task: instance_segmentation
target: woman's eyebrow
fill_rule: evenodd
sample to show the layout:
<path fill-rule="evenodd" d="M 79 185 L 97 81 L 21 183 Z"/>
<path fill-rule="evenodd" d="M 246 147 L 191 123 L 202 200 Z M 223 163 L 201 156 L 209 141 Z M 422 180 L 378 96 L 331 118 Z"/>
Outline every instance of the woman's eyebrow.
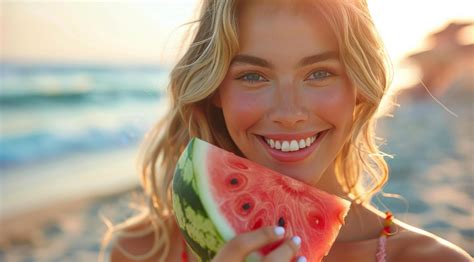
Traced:
<path fill-rule="evenodd" d="M 332 51 L 327 51 L 325 52 L 324 52 L 307 57 L 303 58 L 297 65 L 297 67 L 302 67 L 319 62 L 329 60 L 339 60 L 339 56 L 338 52 Z"/>
<path fill-rule="evenodd" d="M 273 69 L 274 65 L 264 59 L 255 56 L 243 54 L 239 54 L 234 57 L 230 65 L 237 63 L 242 64 L 247 64 Z M 337 52 L 333 51 L 327 51 L 321 53 L 309 56 L 302 59 L 298 62 L 297 67 L 301 67 L 327 60 L 339 60 L 339 56 Z"/>

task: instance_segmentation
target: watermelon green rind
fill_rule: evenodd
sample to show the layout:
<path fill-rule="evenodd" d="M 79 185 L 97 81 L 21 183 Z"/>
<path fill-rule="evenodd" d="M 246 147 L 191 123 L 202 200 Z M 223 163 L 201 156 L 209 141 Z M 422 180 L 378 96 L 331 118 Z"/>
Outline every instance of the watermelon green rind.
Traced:
<path fill-rule="evenodd" d="M 194 146 L 193 151 L 193 157 L 195 158 L 194 165 L 196 176 L 198 183 L 199 193 L 201 197 L 201 201 L 209 216 L 213 221 L 219 232 L 226 241 L 227 241 L 235 237 L 236 233 L 221 214 L 219 214 L 219 207 L 215 205 L 215 201 L 211 194 L 211 190 L 208 185 L 209 185 L 207 173 L 207 159 L 204 157 L 207 156 L 206 150 L 207 152 L 209 145 L 201 140 L 193 138 L 193 142 Z"/>
<path fill-rule="evenodd" d="M 193 156 L 185 153 L 179 158 L 173 180 L 173 195 L 172 200 L 176 219 L 186 241 L 191 249 L 204 261 L 210 261 L 215 255 L 219 249 L 225 242 L 207 213 L 197 193 L 199 189 L 195 174 L 192 160 Z M 194 143 L 190 143 L 186 152 L 193 152 L 192 147 Z"/>
<path fill-rule="evenodd" d="M 237 236 L 235 232 L 222 215 L 218 213 L 219 207 L 215 205 L 216 201 L 212 198 L 211 191 L 208 185 L 210 185 L 207 174 L 208 170 L 206 156 L 208 155 L 206 151 L 210 149 L 210 145 L 199 139 L 193 138 L 191 144 L 193 144 L 192 156 L 194 159 L 194 175 L 198 182 L 197 183 L 201 202 L 212 220 L 219 233 L 226 242 Z M 254 262 L 261 261 L 261 254 L 254 252 L 247 257 L 246 262 Z"/>

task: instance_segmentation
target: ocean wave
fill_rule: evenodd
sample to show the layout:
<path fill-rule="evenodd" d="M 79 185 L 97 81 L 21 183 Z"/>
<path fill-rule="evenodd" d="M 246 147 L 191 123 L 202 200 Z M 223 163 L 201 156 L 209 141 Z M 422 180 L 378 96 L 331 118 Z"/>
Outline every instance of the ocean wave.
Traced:
<path fill-rule="evenodd" d="M 127 123 L 117 128 L 109 129 L 94 127 L 89 127 L 74 133 L 64 133 L 59 131 L 45 130 L 34 130 L 24 134 L 5 136 L 0 138 L 0 169 L 4 169 L 35 162 L 46 160 L 50 161 L 61 156 L 77 152 L 93 152 L 110 150 L 136 145 L 146 131 L 147 125 L 132 123 Z"/>
<path fill-rule="evenodd" d="M 49 65 L 19 65 L 1 64 L 1 72 L 2 87 L 0 91 L 0 105 L 9 107 L 28 106 L 40 104 L 73 103 L 93 103 L 116 102 L 124 100 L 144 100 L 155 99 L 163 94 L 168 80 L 168 71 L 153 67 L 117 67 Z"/>
<path fill-rule="evenodd" d="M 72 90 L 59 92 L 49 92 L 47 91 L 35 93 L 22 93 L 4 94 L 0 95 L 0 105 L 11 107 L 60 104 L 87 103 L 96 103 L 111 102 L 116 103 L 125 100 L 155 100 L 164 94 L 158 90 L 134 89 L 110 89 L 108 90 Z"/>
<path fill-rule="evenodd" d="M 147 124 L 153 119 L 164 104 L 160 99 L 164 94 L 169 72 L 158 66 L 124 66 L 27 64 L 1 63 L 0 74 L 2 85 L 0 92 L 0 108 L 2 112 L 2 125 L 0 129 L 0 169 L 41 161 L 53 161 L 57 158 L 75 152 L 89 152 L 107 150 L 136 144 L 147 128 Z"/>

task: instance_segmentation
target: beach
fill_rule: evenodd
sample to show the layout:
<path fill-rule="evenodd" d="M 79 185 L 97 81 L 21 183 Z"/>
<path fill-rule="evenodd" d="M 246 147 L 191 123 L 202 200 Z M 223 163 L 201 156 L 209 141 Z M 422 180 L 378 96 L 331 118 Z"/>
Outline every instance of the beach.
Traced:
<path fill-rule="evenodd" d="M 110 153 L 97 153 L 85 156 L 74 156 L 63 159 L 57 163 L 50 163 L 19 169 L 12 176 L 25 178 L 12 181 L 3 181 L 2 195 L 0 239 L 0 261 L 96 261 L 98 255 L 100 239 L 107 226 L 100 220 L 100 213 L 114 220 L 130 214 L 128 204 L 131 193 L 138 190 L 140 178 L 136 175 L 134 161 L 137 149 L 136 147 Z M 33 179 L 26 179 L 31 176 L 31 172 L 35 172 Z"/>
<path fill-rule="evenodd" d="M 68 133 L 68 139 L 48 140 L 48 145 L 55 141 L 55 147 L 49 147 L 52 157 L 31 156 L 11 153 L 15 158 L 2 157 L 1 194 L 0 261 L 96 261 L 99 253 L 101 238 L 107 227 L 100 218 L 104 216 L 117 223 L 138 212 L 129 206 L 130 202 L 140 196 L 141 192 L 139 175 L 136 170 L 136 159 L 138 152 L 138 143 L 155 118 L 153 113 L 160 101 L 156 99 L 148 101 L 148 112 L 141 102 L 139 110 L 134 116 L 130 113 L 138 102 L 130 103 L 126 101 L 119 105 L 112 104 L 114 109 L 128 114 L 115 119 L 106 118 L 113 123 L 130 121 L 136 124 L 136 115 L 140 116 L 140 126 L 129 124 L 125 132 L 115 132 L 125 128 L 121 125 L 108 123 L 105 135 L 94 126 L 94 132 Z M 382 210 L 391 210 L 398 219 L 443 237 L 474 255 L 474 228 L 472 207 L 474 202 L 473 178 L 474 130 L 473 89 L 454 86 L 438 99 L 458 116 L 453 115 L 429 97 L 415 99 L 407 95 L 398 101 L 400 105 L 393 113 L 394 117 L 384 117 L 378 125 L 377 134 L 387 142 L 381 149 L 394 157 L 388 159 L 391 175 L 390 180 L 384 189 L 385 193 L 399 194 L 399 197 L 389 197 L 383 194 L 377 194 L 372 202 Z M 37 139 L 31 146 L 31 135 L 27 140 L 20 141 L 31 148 L 37 148 Z M 89 147 L 76 150 L 80 141 L 88 141 Z M 78 127 L 89 130 L 96 120 Z M 128 103 L 126 109 L 118 110 L 124 103 Z M 120 139 L 110 140 L 113 135 Z M 145 116 L 141 115 L 144 111 L 149 113 Z M 96 104 L 84 106 L 90 108 Z M 98 150 L 96 144 L 102 145 Z"/>
<path fill-rule="evenodd" d="M 452 86 L 439 100 L 441 105 L 428 95 L 421 99 L 415 99 L 408 95 L 402 95 L 398 102 L 401 106 L 394 111 L 394 117 L 383 119 L 378 125 L 378 135 L 386 140 L 382 150 L 386 153 L 393 155 L 393 159 L 387 158 L 390 170 L 390 179 L 383 191 L 387 193 L 398 194 L 393 197 L 378 194 L 372 202 L 384 211 L 387 206 L 397 217 L 403 221 L 438 235 L 454 243 L 474 255 L 474 219 L 473 215 L 474 193 L 474 123 L 474 111 L 472 100 L 474 96 L 474 89 L 460 86 Z"/>

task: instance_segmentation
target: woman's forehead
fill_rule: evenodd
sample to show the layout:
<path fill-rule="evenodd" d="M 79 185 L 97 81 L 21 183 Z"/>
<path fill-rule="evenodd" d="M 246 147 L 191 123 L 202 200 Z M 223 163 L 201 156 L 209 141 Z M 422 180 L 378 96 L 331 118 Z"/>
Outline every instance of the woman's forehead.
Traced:
<path fill-rule="evenodd" d="M 314 25 L 321 28 L 327 24 L 317 7 L 317 1 L 305 0 L 242 0 L 239 5 L 237 12 L 237 21 L 239 25 L 238 28 L 239 30 L 246 26 L 248 29 L 254 23 L 274 20 L 276 17 L 280 18 L 284 16 L 289 24 L 297 26 L 298 22 L 304 21 L 305 23 Z"/>
<path fill-rule="evenodd" d="M 261 16 L 274 15 L 280 12 L 285 12 L 289 14 L 297 16 L 300 15 L 317 15 L 318 6 L 316 0 L 256 0 L 242 0 L 239 1 L 238 10 L 240 14 L 244 14 L 250 12 L 258 12 Z"/>
<path fill-rule="evenodd" d="M 259 49 L 263 53 L 269 52 L 273 49 L 278 48 L 285 50 L 289 48 L 295 47 L 302 51 L 306 49 L 308 52 L 321 51 L 338 51 L 333 49 L 337 47 L 336 40 L 330 28 L 318 15 L 314 15 L 314 11 L 298 7 L 299 11 L 295 11 L 292 7 L 308 1 L 303 0 L 299 2 L 292 0 L 276 0 L 274 1 L 247 1 L 238 16 L 239 44 L 240 48 L 245 50 L 250 49 Z"/>

